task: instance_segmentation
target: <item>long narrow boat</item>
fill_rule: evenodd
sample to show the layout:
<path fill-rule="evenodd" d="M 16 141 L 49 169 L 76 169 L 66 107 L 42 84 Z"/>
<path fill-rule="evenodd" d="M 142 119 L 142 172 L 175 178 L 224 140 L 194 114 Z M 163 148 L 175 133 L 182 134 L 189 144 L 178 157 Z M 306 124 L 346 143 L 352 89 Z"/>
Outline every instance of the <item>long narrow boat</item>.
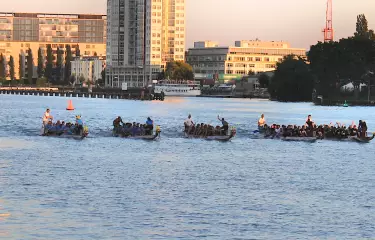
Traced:
<path fill-rule="evenodd" d="M 316 137 L 307 137 L 289 136 L 285 137 L 283 136 L 269 135 L 265 135 L 264 131 L 263 133 L 259 133 L 262 134 L 264 134 L 264 138 L 269 139 L 274 139 L 286 141 L 301 142 L 308 142 L 312 143 L 317 141 L 319 139 Z"/>
<path fill-rule="evenodd" d="M 87 125 L 86 127 L 85 125 L 83 129 L 79 134 L 75 133 L 71 134 L 66 132 L 49 132 L 44 130 L 44 127 L 42 127 L 41 132 L 41 136 L 50 137 L 67 138 L 72 139 L 81 140 L 87 137 L 89 133 Z"/>
<path fill-rule="evenodd" d="M 127 135 L 123 133 L 117 133 L 115 132 L 117 131 L 113 130 L 113 136 L 115 137 L 119 137 L 129 139 L 136 139 L 152 141 L 157 139 L 160 138 L 161 130 L 160 131 L 160 126 L 157 126 L 154 134 L 152 135 L 139 135 L 137 136 Z"/>
<path fill-rule="evenodd" d="M 321 140 L 336 141 L 351 142 L 368 143 L 372 141 L 375 137 L 375 135 L 374 133 L 372 137 L 366 137 L 362 138 L 357 136 L 350 136 L 341 138 L 337 138 L 333 137 L 329 138 L 326 137 Z"/>
<path fill-rule="evenodd" d="M 281 137 L 280 139 L 284 141 L 303 142 L 307 142 L 312 143 L 317 141 L 318 139 L 315 137 Z"/>
<path fill-rule="evenodd" d="M 342 138 L 338 138 L 332 137 L 334 138 L 330 138 L 322 137 L 324 138 L 316 137 L 273 137 L 270 135 L 264 135 L 264 138 L 273 139 L 280 139 L 284 141 L 291 141 L 310 142 L 315 142 L 318 140 L 338 141 L 343 141 L 347 142 L 349 141 L 363 143 L 368 143 L 375 139 L 375 132 L 372 137 L 365 137 L 363 138 L 355 136 L 344 137 Z M 260 134 L 265 134 L 265 133 L 261 131 L 256 131 Z"/>
<path fill-rule="evenodd" d="M 200 136 L 189 134 L 188 135 L 185 131 L 184 133 L 184 137 L 187 138 L 192 138 L 199 139 L 210 140 L 226 142 L 231 140 L 231 139 L 235 137 L 236 133 L 236 129 L 232 128 L 229 135 L 225 135 L 209 136 L 205 136 L 207 137 Z"/>

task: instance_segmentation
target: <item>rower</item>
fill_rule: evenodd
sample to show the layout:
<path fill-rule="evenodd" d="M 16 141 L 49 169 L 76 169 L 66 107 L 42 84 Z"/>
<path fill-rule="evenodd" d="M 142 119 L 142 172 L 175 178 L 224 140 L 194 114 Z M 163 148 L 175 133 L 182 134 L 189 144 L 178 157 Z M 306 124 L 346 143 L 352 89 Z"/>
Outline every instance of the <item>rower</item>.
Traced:
<path fill-rule="evenodd" d="M 264 128 L 264 126 L 266 123 L 266 121 L 264 117 L 264 115 L 263 113 L 258 121 L 258 128 Z"/>
<path fill-rule="evenodd" d="M 311 117 L 313 116 L 309 115 L 308 116 L 308 117 L 306 121 L 306 125 L 311 129 L 313 129 L 313 127 L 315 124 Z"/>
<path fill-rule="evenodd" d="M 192 128 L 194 124 L 193 120 L 192 122 L 192 118 L 191 114 L 189 114 L 187 119 L 185 120 L 184 124 L 185 128 L 185 132 L 188 134 L 190 134 Z"/>
<path fill-rule="evenodd" d="M 83 131 L 83 122 L 80 115 L 76 115 L 76 126 L 77 126 L 76 130 L 77 134 L 81 134 L 81 131 Z"/>
<path fill-rule="evenodd" d="M 121 117 L 119 116 L 113 121 L 114 131 L 118 132 L 119 131 L 121 126 L 120 123 L 124 124 Z"/>
<path fill-rule="evenodd" d="M 228 122 L 226 122 L 224 118 L 221 118 L 221 120 L 218 114 L 218 120 L 221 121 L 223 126 L 221 127 L 222 131 L 224 134 L 225 135 L 229 134 L 228 133 L 229 126 Z"/>
<path fill-rule="evenodd" d="M 152 135 L 153 127 L 154 123 L 152 119 L 149 117 L 148 116 L 146 123 L 146 130 L 145 128 L 146 132 L 146 135 Z"/>
<path fill-rule="evenodd" d="M 51 115 L 50 114 L 50 109 L 46 109 L 46 111 L 43 116 L 43 126 L 47 125 L 50 120 L 52 121 L 53 120 L 53 116 Z"/>

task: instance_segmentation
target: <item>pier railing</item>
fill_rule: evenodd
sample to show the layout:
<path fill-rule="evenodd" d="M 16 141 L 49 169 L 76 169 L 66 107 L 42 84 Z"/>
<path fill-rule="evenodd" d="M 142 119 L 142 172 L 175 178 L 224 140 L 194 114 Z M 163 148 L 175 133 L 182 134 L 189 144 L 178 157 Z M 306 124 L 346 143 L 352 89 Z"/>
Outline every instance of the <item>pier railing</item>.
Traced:
<path fill-rule="evenodd" d="M 149 90 L 139 89 L 134 89 L 127 91 L 123 91 L 120 89 L 101 89 L 99 88 L 89 92 L 87 89 L 65 88 L 33 88 L 11 87 L 0 87 L 0 94 L 21 95 L 46 96 L 69 97 L 76 97 L 95 98 L 118 99 L 141 100 L 157 100 L 164 101 L 164 94 L 153 93 L 153 92 Z"/>

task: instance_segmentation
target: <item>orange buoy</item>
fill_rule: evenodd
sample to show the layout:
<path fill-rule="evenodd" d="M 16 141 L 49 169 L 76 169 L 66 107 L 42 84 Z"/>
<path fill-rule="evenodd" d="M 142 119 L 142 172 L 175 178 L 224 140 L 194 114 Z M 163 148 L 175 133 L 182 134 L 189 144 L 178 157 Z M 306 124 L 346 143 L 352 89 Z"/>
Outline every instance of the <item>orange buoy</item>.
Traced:
<path fill-rule="evenodd" d="M 72 102 L 72 100 L 69 100 L 68 102 L 68 106 L 67 106 L 66 110 L 71 111 L 75 110 L 74 109 Z"/>

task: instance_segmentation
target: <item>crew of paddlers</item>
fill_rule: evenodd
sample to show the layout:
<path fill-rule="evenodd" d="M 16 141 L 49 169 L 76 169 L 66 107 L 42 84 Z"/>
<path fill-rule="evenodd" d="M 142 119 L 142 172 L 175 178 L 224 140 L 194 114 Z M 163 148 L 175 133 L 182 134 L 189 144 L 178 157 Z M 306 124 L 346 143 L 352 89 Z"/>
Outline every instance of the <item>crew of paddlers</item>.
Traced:
<path fill-rule="evenodd" d="M 216 126 L 216 127 L 209 124 L 201 123 L 195 124 L 192 119 L 192 116 L 189 114 L 188 118 L 185 120 L 184 125 L 185 131 L 184 129 L 185 134 L 192 136 L 208 137 L 211 136 L 223 136 L 228 135 L 229 124 L 228 123 L 225 119 L 218 116 L 218 120 L 222 123 L 222 126 Z"/>
<path fill-rule="evenodd" d="M 84 130 L 84 125 L 80 115 L 75 116 L 75 123 L 68 122 L 57 120 L 59 121 L 53 122 L 53 117 L 50 113 L 50 109 L 47 109 L 45 113 L 44 114 L 43 118 L 42 135 L 48 136 L 49 135 L 83 135 L 86 130 L 85 128 Z"/>
<path fill-rule="evenodd" d="M 258 121 L 258 129 L 260 133 L 264 134 L 265 137 L 277 138 L 282 137 L 316 137 L 322 139 L 343 139 L 351 137 L 365 138 L 369 136 L 367 136 L 367 126 L 366 121 L 360 120 L 357 127 L 354 122 L 348 127 L 338 122 L 335 124 L 329 123 L 331 124 L 318 125 L 312 120 L 312 116 L 308 115 L 307 119 L 304 125 L 300 126 L 294 125 L 279 125 L 277 124 L 267 125 L 263 113 Z"/>
<path fill-rule="evenodd" d="M 127 137 L 130 136 L 148 136 L 153 134 L 154 124 L 153 120 L 149 117 L 147 119 L 145 123 L 146 124 L 135 123 L 137 122 L 129 123 L 124 123 L 121 117 L 119 115 L 113 122 L 113 133 L 116 134 Z"/>

